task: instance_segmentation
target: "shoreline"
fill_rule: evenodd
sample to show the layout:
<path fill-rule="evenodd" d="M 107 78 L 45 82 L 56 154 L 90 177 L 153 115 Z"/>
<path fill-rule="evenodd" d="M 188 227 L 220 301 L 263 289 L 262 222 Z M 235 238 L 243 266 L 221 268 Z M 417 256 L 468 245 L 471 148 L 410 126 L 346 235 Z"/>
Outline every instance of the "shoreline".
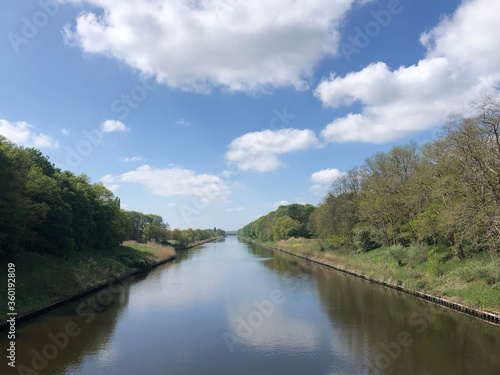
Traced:
<path fill-rule="evenodd" d="M 120 282 L 137 275 L 147 273 L 152 269 L 168 262 L 170 262 L 176 259 L 175 254 L 154 264 L 146 271 L 136 270 L 116 278 L 111 278 L 106 281 L 66 297 L 58 299 L 47 305 L 37 307 L 31 310 L 16 316 L 15 317 L 16 324 L 25 322 L 64 305 L 68 303 L 103 289 L 117 282 Z M 189 244 L 187 247 L 178 250 L 184 250 L 199 246 L 205 243 L 212 242 L 218 240 L 224 237 L 216 237 Z M 6 320 L 0 323 L 0 332 L 3 331 L 9 327 L 9 322 Z"/>
<path fill-rule="evenodd" d="M 410 295 L 436 305 L 453 310 L 460 313 L 470 316 L 496 327 L 500 327 L 500 316 L 494 313 L 485 311 L 464 305 L 418 291 L 405 288 L 400 285 L 390 283 L 382 280 L 378 280 L 357 272 L 341 268 L 331 264 L 317 260 L 312 259 L 302 255 L 294 253 L 278 247 L 265 244 L 242 236 L 237 236 L 242 240 L 257 244 L 268 249 L 280 251 L 297 257 L 349 275 L 389 288 L 396 290 L 405 294 Z"/>

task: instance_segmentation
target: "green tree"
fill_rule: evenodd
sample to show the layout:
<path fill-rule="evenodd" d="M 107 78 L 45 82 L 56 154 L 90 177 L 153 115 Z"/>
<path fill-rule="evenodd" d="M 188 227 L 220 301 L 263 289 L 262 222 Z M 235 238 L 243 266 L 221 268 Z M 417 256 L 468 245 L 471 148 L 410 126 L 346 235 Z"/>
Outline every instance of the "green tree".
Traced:
<path fill-rule="evenodd" d="M 288 216 L 282 216 L 275 220 L 273 227 L 273 239 L 276 240 L 284 239 L 288 239 L 287 231 L 292 228 L 298 233 L 302 225 L 297 221 Z"/>

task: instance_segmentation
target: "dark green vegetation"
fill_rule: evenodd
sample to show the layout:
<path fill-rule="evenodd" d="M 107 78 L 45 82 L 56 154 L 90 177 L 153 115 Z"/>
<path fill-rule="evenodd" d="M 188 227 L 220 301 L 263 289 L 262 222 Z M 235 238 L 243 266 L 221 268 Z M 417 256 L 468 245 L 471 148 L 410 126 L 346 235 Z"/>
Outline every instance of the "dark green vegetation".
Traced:
<path fill-rule="evenodd" d="M 175 250 L 171 247 L 153 244 L 138 246 L 119 246 L 108 248 L 104 251 L 97 249 L 88 249 L 76 252 L 64 258 L 48 253 L 29 252 L 24 256 L 17 256 L 14 261 L 16 268 L 16 313 L 21 314 L 43 306 L 47 306 L 60 299 L 69 297 L 85 290 L 106 282 L 125 276 L 138 271 L 147 271 L 155 264 L 175 257 Z M 0 316 L 7 317 L 7 302 L 0 304 Z M 0 281 L 3 285 L 7 285 L 7 273 L 2 271 Z"/>
<path fill-rule="evenodd" d="M 310 230 L 309 223 L 311 214 L 315 211 L 315 207 L 309 204 L 304 205 L 298 204 L 292 204 L 285 206 L 280 206 L 277 210 L 259 218 L 238 231 L 238 234 L 244 237 L 256 239 L 263 241 L 286 239 L 292 236 L 297 237 L 303 237 L 310 238 L 312 234 Z"/>
<path fill-rule="evenodd" d="M 91 184 L 88 177 L 84 175 L 76 176 L 70 172 L 58 169 L 36 149 L 19 147 L 15 146 L 4 138 L 0 136 L 0 169 L 1 173 L 0 196 L 0 232 L 4 238 L 0 242 L 2 255 L 12 256 L 23 251 L 51 254 L 65 256 L 72 252 L 91 248 L 102 249 L 117 246 L 125 239 L 130 231 L 128 216 L 120 208 L 120 200 L 101 184 Z"/>
<path fill-rule="evenodd" d="M 172 246 L 179 249 L 187 247 L 190 244 L 216 237 L 225 236 L 225 231 L 217 228 L 204 230 L 191 228 L 183 230 L 178 229 L 170 230 L 169 224 L 163 222 L 163 218 L 160 215 L 146 214 L 134 211 L 125 211 L 130 220 L 131 230 L 128 239 L 134 241 L 146 243 L 152 239 L 156 242 L 166 245 Z"/>
<path fill-rule="evenodd" d="M 352 169 L 332 184 L 332 188 L 318 206 L 300 219 L 292 214 L 283 214 L 290 206 L 282 207 L 240 229 L 239 234 L 262 242 L 284 240 L 298 235 L 307 238 L 316 238 L 315 245 L 305 246 L 299 241 L 293 249 L 299 253 L 306 251 L 312 257 L 327 253 L 334 255 L 337 262 L 349 259 L 348 265 L 354 269 L 376 270 L 379 278 L 392 280 L 414 289 L 431 291 L 435 294 L 454 296 L 475 306 L 500 310 L 500 104 L 497 99 L 487 98 L 481 104 L 475 104 L 476 116 L 468 118 L 457 115 L 452 116 L 438 139 L 421 147 L 413 142 L 403 146 L 396 146 L 386 153 L 380 152 L 366 159 L 364 165 Z"/>
<path fill-rule="evenodd" d="M 0 135 L 0 258 L 5 268 L 7 263 L 16 263 L 17 279 L 16 311 L 20 313 L 70 295 L 118 276 L 139 270 L 147 270 L 153 264 L 174 256 L 175 252 L 171 245 L 176 248 L 184 248 L 193 243 L 224 235 L 224 231 L 216 228 L 207 230 L 193 229 L 171 231 L 161 216 L 144 214 L 133 211 L 128 212 L 120 209 L 120 199 L 101 184 L 92 184 L 85 174 L 77 176 L 70 172 L 59 170 L 37 149 L 18 147 Z M 155 244 L 130 247 L 119 246 L 126 240 L 147 242 L 154 239 Z M 2 312 L 8 303 L 1 303 Z M 2 285 L 8 285 L 5 278 Z"/>
<path fill-rule="evenodd" d="M 168 245 L 170 240 L 177 246 L 185 246 L 192 242 L 224 235 L 223 230 L 175 229 L 171 231 L 160 215 L 148 215 L 133 211 L 128 212 L 120 209 L 120 199 L 101 184 L 91 184 L 89 178 L 83 174 L 77 176 L 70 172 L 60 170 L 36 149 L 16 146 L 0 135 L 0 175 L 2 183 L 0 185 L 0 255 L 9 257 L 24 252 L 48 253 L 64 257 L 70 256 L 73 251 L 81 251 L 91 249 L 105 249 L 117 246 L 126 240 L 147 241 L 154 238 L 158 242 Z"/>

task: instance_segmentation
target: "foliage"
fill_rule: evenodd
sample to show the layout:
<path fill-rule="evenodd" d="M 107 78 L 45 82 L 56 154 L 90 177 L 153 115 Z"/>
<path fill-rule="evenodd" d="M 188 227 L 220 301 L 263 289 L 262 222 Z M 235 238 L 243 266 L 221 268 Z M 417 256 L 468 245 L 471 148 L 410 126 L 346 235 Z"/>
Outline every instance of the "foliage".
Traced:
<path fill-rule="evenodd" d="M 284 228 L 280 217 L 286 217 L 297 221 L 303 226 L 295 229 L 306 238 L 316 237 L 321 248 L 344 252 L 369 251 L 383 245 L 391 247 L 390 254 L 400 265 L 428 262 L 430 273 L 439 274 L 438 256 L 432 251 L 428 253 L 427 246 L 442 248 L 439 257 L 449 256 L 463 261 L 477 253 L 490 253 L 493 260 L 500 258 L 500 98 L 487 97 L 481 102 L 474 104 L 475 116 L 451 115 L 439 138 L 421 147 L 415 141 L 401 146 L 395 146 L 387 152 L 380 152 L 368 157 L 361 166 L 353 168 L 336 180 L 317 208 L 295 205 L 283 206 L 247 225 L 239 231 L 240 235 L 264 241 L 285 239 L 293 234 L 286 229 L 294 227 L 286 218 L 288 227 Z"/>
<path fill-rule="evenodd" d="M 365 228 L 359 228 L 355 229 L 354 234 L 354 244 L 356 248 L 364 252 L 372 250 L 382 246 L 381 233 L 376 229 L 363 227 Z"/>
<path fill-rule="evenodd" d="M 48 158 L 35 149 L 16 146 L 0 136 L 0 158 L 2 181 L 0 192 L 0 252 L 11 255 L 24 251 L 31 251 L 66 256 L 73 250 L 81 251 L 87 248 L 106 248 L 119 245 L 127 237 L 129 230 L 129 219 L 120 208 L 120 200 L 101 184 L 91 184 L 88 177 L 82 174 L 77 176 L 68 171 L 63 171 L 53 165 Z"/>
<path fill-rule="evenodd" d="M 169 230 L 169 224 L 164 222 L 162 217 L 158 215 L 150 214 L 144 214 L 140 212 L 134 211 L 126 211 L 126 213 L 130 219 L 131 229 L 128 240 L 134 240 L 140 242 L 143 240 L 144 230 L 148 225 L 151 225 L 158 228 Z M 149 238 L 154 238 L 154 236 L 152 237 Z"/>
<path fill-rule="evenodd" d="M 315 207 L 309 204 L 302 205 L 300 204 L 289 204 L 291 205 L 281 206 L 275 211 L 263 216 L 242 228 L 238 232 L 239 235 L 249 238 L 257 239 L 261 241 L 268 241 L 280 239 L 286 239 L 292 237 L 301 237 L 308 238 L 312 237 L 310 219 L 315 211 Z"/>
<path fill-rule="evenodd" d="M 427 264 L 428 272 L 430 273 L 434 276 L 440 276 L 442 273 L 440 262 L 441 262 L 439 254 L 436 247 L 433 247 L 428 253 L 428 259 Z"/>
<path fill-rule="evenodd" d="M 288 234 L 289 230 L 293 230 L 297 233 L 300 231 L 296 228 L 300 228 L 303 226 L 299 222 L 295 220 L 288 216 L 281 216 L 275 220 L 273 227 L 273 240 L 287 239 L 291 236 Z"/>

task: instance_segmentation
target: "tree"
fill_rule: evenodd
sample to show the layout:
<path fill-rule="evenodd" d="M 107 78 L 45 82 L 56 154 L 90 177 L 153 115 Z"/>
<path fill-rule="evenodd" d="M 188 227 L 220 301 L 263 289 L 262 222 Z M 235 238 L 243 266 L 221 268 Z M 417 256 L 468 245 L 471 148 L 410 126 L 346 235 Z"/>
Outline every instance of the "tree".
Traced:
<path fill-rule="evenodd" d="M 288 230 L 293 228 L 296 233 L 298 233 L 302 225 L 297 221 L 293 219 L 288 216 L 282 216 L 275 220 L 273 227 L 273 239 L 276 240 L 287 239 L 291 236 L 286 235 Z"/>
<path fill-rule="evenodd" d="M 415 218 L 419 211 L 418 204 L 412 193 L 419 193 L 414 188 L 420 157 L 419 149 L 416 143 L 411 142 L 404 146 L 395 146 L 387 153 L 378 153 L 371 157 L 366 159 L 363 168 L 362 190 L 364 196 L 360 207 L 363 218 L 367 224 L 381 228 L 388 242 L 395 244 L 400 243 L 404 245 L 416 239 L 416 235 L 410 224 L 410 220 Z"/>
<path fill-rule="evenodd" d="M 151 224 L 149 224 L 144 228 L 143 233 L 142 242 L 146 243 L 152 239 L 155 239 L 156 242 L 163 243 L 167 243 L 170 238 L 170 232 L 168 229 L 158 226 Z"/>
<path fill-rule="evenodd" d="M 127 238 L 140 242 L 143 238 L 143 230 L 147 225 L 151 225 L 155 226 L 169 230 L 170 227 L 168 223 L 164 222 L 162 217 L 160 215 L 148 214 L 144 214 L 140 212 L 134 211 L 126 211 L 127 214 L 130 220 L 131 230 Z"/>
<path fill-rule="evenodd" d="M 22 191 L 20 187 L 21 182 L 15 166 L 14 162 L 10 156 L 10 154 L 15 146 L 4 137 L 0 136 L 0 234 L 0 253 L 4 253 L 11 255 L 19 251 L 19 240 L 23 233 L 22 216 Z"/>

